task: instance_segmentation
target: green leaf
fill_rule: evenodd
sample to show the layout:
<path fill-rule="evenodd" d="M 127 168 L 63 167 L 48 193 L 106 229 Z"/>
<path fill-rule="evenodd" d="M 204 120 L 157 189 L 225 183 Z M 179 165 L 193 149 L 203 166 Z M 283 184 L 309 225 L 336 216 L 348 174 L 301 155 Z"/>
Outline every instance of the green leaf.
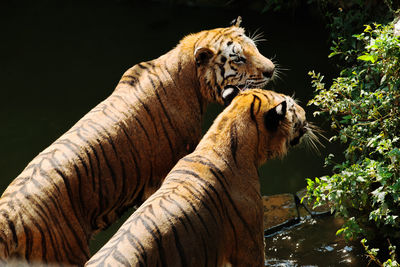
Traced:
<path fill-rule="evenodd" d="M 336 235 L 341 235 L 345 230 L 345 228 L 340 228 L 342 229 L 337 230 Z"/>
<path fill-rule="evenodd" d="M 373 63 L 375 63 L 376 59 L 377 58 L 372 55 L 368 54 L 365 54 L 356 58 L 363 61 L 367 61 L 367 62 L 369 61 Z"/>

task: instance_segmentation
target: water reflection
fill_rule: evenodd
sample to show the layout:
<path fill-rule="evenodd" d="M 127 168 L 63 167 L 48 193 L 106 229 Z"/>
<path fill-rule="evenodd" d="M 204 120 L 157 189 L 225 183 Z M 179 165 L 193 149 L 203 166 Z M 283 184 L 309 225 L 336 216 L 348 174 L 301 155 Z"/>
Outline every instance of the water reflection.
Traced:
<path fill-rule="evenodd" d="M 296 266 L 318 266 L 322 267 L 329 266 L 367 266 L 368 261 L 363 255 L 363 250 L 358 243 L 351 244 L 347 243 L 340 237 L 336 236 L 336 231 L 341 224 L 342 220 L 333 216 L 327 216 L 319 219 L 308 219 L 297 225 L 273 235 L 265 237 L 266 266 L 283 266 L 287 267 Z"/>

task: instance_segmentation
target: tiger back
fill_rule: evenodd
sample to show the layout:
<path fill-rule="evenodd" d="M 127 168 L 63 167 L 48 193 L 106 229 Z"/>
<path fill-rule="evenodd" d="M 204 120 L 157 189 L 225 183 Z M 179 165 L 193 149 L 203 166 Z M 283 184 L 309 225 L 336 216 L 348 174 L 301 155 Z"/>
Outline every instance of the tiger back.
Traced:
<path fill-rule="evenodd" d="M 159 189 L 134 212 L 111 239 L 91 258 L 85 266 L 216 266 L 264 266 L 263 221 L 263 209 L 257 168 L 267 160 L 285 155 L 289 148 L 299 142 L 303 135 L 310 134 L 310 127 L 305 118 L 305 111 L 289 97 L 271 91 L 251 90 L 240 93 L 224 111 L 220 114 L 194 151 L 180 160 L 170 172 Z"/>
<path fill-rule="evenodd" d="M 259 53 L 253 41 L 244 34 L 244 29 L 237 23 L 229 27 L 204 31 L 186 36 L 174 49 L 154 60 L 137 64 L 125 72 L 113 93 L 89 112 L 68 131 L 32 160 L 22 172 L 7 188 L 0 199 L 0 259 L 17 258 L 33 262 L 77 264 L 82 265 L 90 256 L 88 243 L 94 234 L 111 224 L 128 208 L 142 203 L 159 187 L 163 179 L 178 159 L 192 151 L 199 141 L 201 132 L 201 119 L 207 104 L 211 102 L 222 102 L 221 89 L 228 85 L 236 85 L 243 88 L 267 83 L 273 75 L 274 64 Z"/>

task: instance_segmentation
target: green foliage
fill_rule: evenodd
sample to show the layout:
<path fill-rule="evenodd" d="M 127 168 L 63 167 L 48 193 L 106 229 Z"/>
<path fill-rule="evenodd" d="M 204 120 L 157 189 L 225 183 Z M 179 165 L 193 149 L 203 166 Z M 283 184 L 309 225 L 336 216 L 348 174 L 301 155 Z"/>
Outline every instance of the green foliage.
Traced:
<path fill-rule="evenodd" d="M 318 108 L 314 115 L 324 116 L 331 122 L 331 128 L 337 132 L 329 140 L 344 143 L 346 147 L 344 153 L 346 159 L 342 162 L 334 162 L 334 155 L 329 155 L 326 160 L 326 165 L 332 166 L 333 175 L 308 180 L 308 194 L 318 205 L 329 201 L 338 214 L 346 219 L 344 224 L 337 234 L 343 234 L 346 239 L 354 239 L 362 237 L 372 240 L 387 239 L 399 243 L 400 239 L 400 103 L 400 42 L 398 38 L 393 36 L 393 27 L 376 24 L 365 28 L 364 32 L 354 36 L 361 49 L 345 50 L 341 49 L 341 43 L 337 42 L 331 55 L 342 55 L 350 67 L 345 68 L 329 88 L 325 87 L 322 75 L 311 72 L 312 83 L 317 95 L 308 103 Z M 393 257 L 383 264 L 383 266 L 399 266 Z M 374 255 L 379 251 L 374 249 L 367 249 L 368 255 Z M 388 251 L 396 251 L 392 246 Z"/>
<path fill-rule="evenodd" d="M 362 30 L 363 25 L 375 22 L 382 22 L 389 21 L 393 16 L 394 10 L 400 3 L 396 0 L 385 0 L 381 1 L 371 0 L 353 0 L 347 1 L 325 0 L 308 0 L 308 4 L 318 8 L 320 13 L 324 15 L 327 25 L 330 30 L 332 40 L 335 40 L 340 37 L 350 42 L 346 45 L 353 45 L 356 43 L 350 38 L 353 33 Z"/>
<path fill-rule="evenodd" d="M 379 249 L 375 248 L 370 249 L 368 245 L 367 246 L 367 241 L 365 238 L 361 240 L 361 244 L 362 244 L 370 260 L 376 263 L 380 266 L 389 267 L 396 267 L 400 266 L 400 265 L 396 260 L 396 246 L 392 245 L 388 240 L 389 246 L 388 245 L 389 250 L 389 254 L 390 258 L 386 260 L 386 261 L 382 263 L 377 256 L 378 256 Z"/>

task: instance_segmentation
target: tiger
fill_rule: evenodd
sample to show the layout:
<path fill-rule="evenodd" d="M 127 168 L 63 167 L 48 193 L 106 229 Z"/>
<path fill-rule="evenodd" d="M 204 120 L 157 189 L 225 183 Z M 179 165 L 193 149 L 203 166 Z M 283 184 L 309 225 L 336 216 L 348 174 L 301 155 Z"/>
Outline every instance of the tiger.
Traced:
<path fill-rule="evenodd" d="M 229 27 L 206 30 L 185 36 L 173 49 L 156 59 L 136 64 L 125 72 L 111 95 L 86 114 L 69 130 L 36 156 L 6 189 L 0 199 L 0 259 L 18 258 L 29 262 L 62 263 L 73 265 L 83 265 L 90 257 L 89 242 L 94 235 L 114 222 L 128 208 L 139 205 L 158 189 L 163 179 L 179 159 L 191 152 L 200 140 L 202 116 L 208 103 L 215 102 L 223 104 L 222 89 L 231 84 L 242 89 L 263 86 L 273 79 L 275 64 L 260 53 L 254 40 L 246 35 L 239 16 Z"/>
<path fill-rule="evenodd" d="M 271 91 L 254 89 L 240 92 L 230 89 L 225 95 L 232 98 L 232 94 L 238 94 L 216 119 L 193 152 L 184 157 L 172 168 L 159 189 L 132 214 L 109 241 L 87 262 L 85 266 L 192 266 L 264 266 L 263 219 L 263 209 L 257 168 L 269 159 L 283 157 L 291 147 L 299 143 L 304 136 L 315 137 L 311 123 L 307 122 L 304 110 L 291 97 Z"/>

